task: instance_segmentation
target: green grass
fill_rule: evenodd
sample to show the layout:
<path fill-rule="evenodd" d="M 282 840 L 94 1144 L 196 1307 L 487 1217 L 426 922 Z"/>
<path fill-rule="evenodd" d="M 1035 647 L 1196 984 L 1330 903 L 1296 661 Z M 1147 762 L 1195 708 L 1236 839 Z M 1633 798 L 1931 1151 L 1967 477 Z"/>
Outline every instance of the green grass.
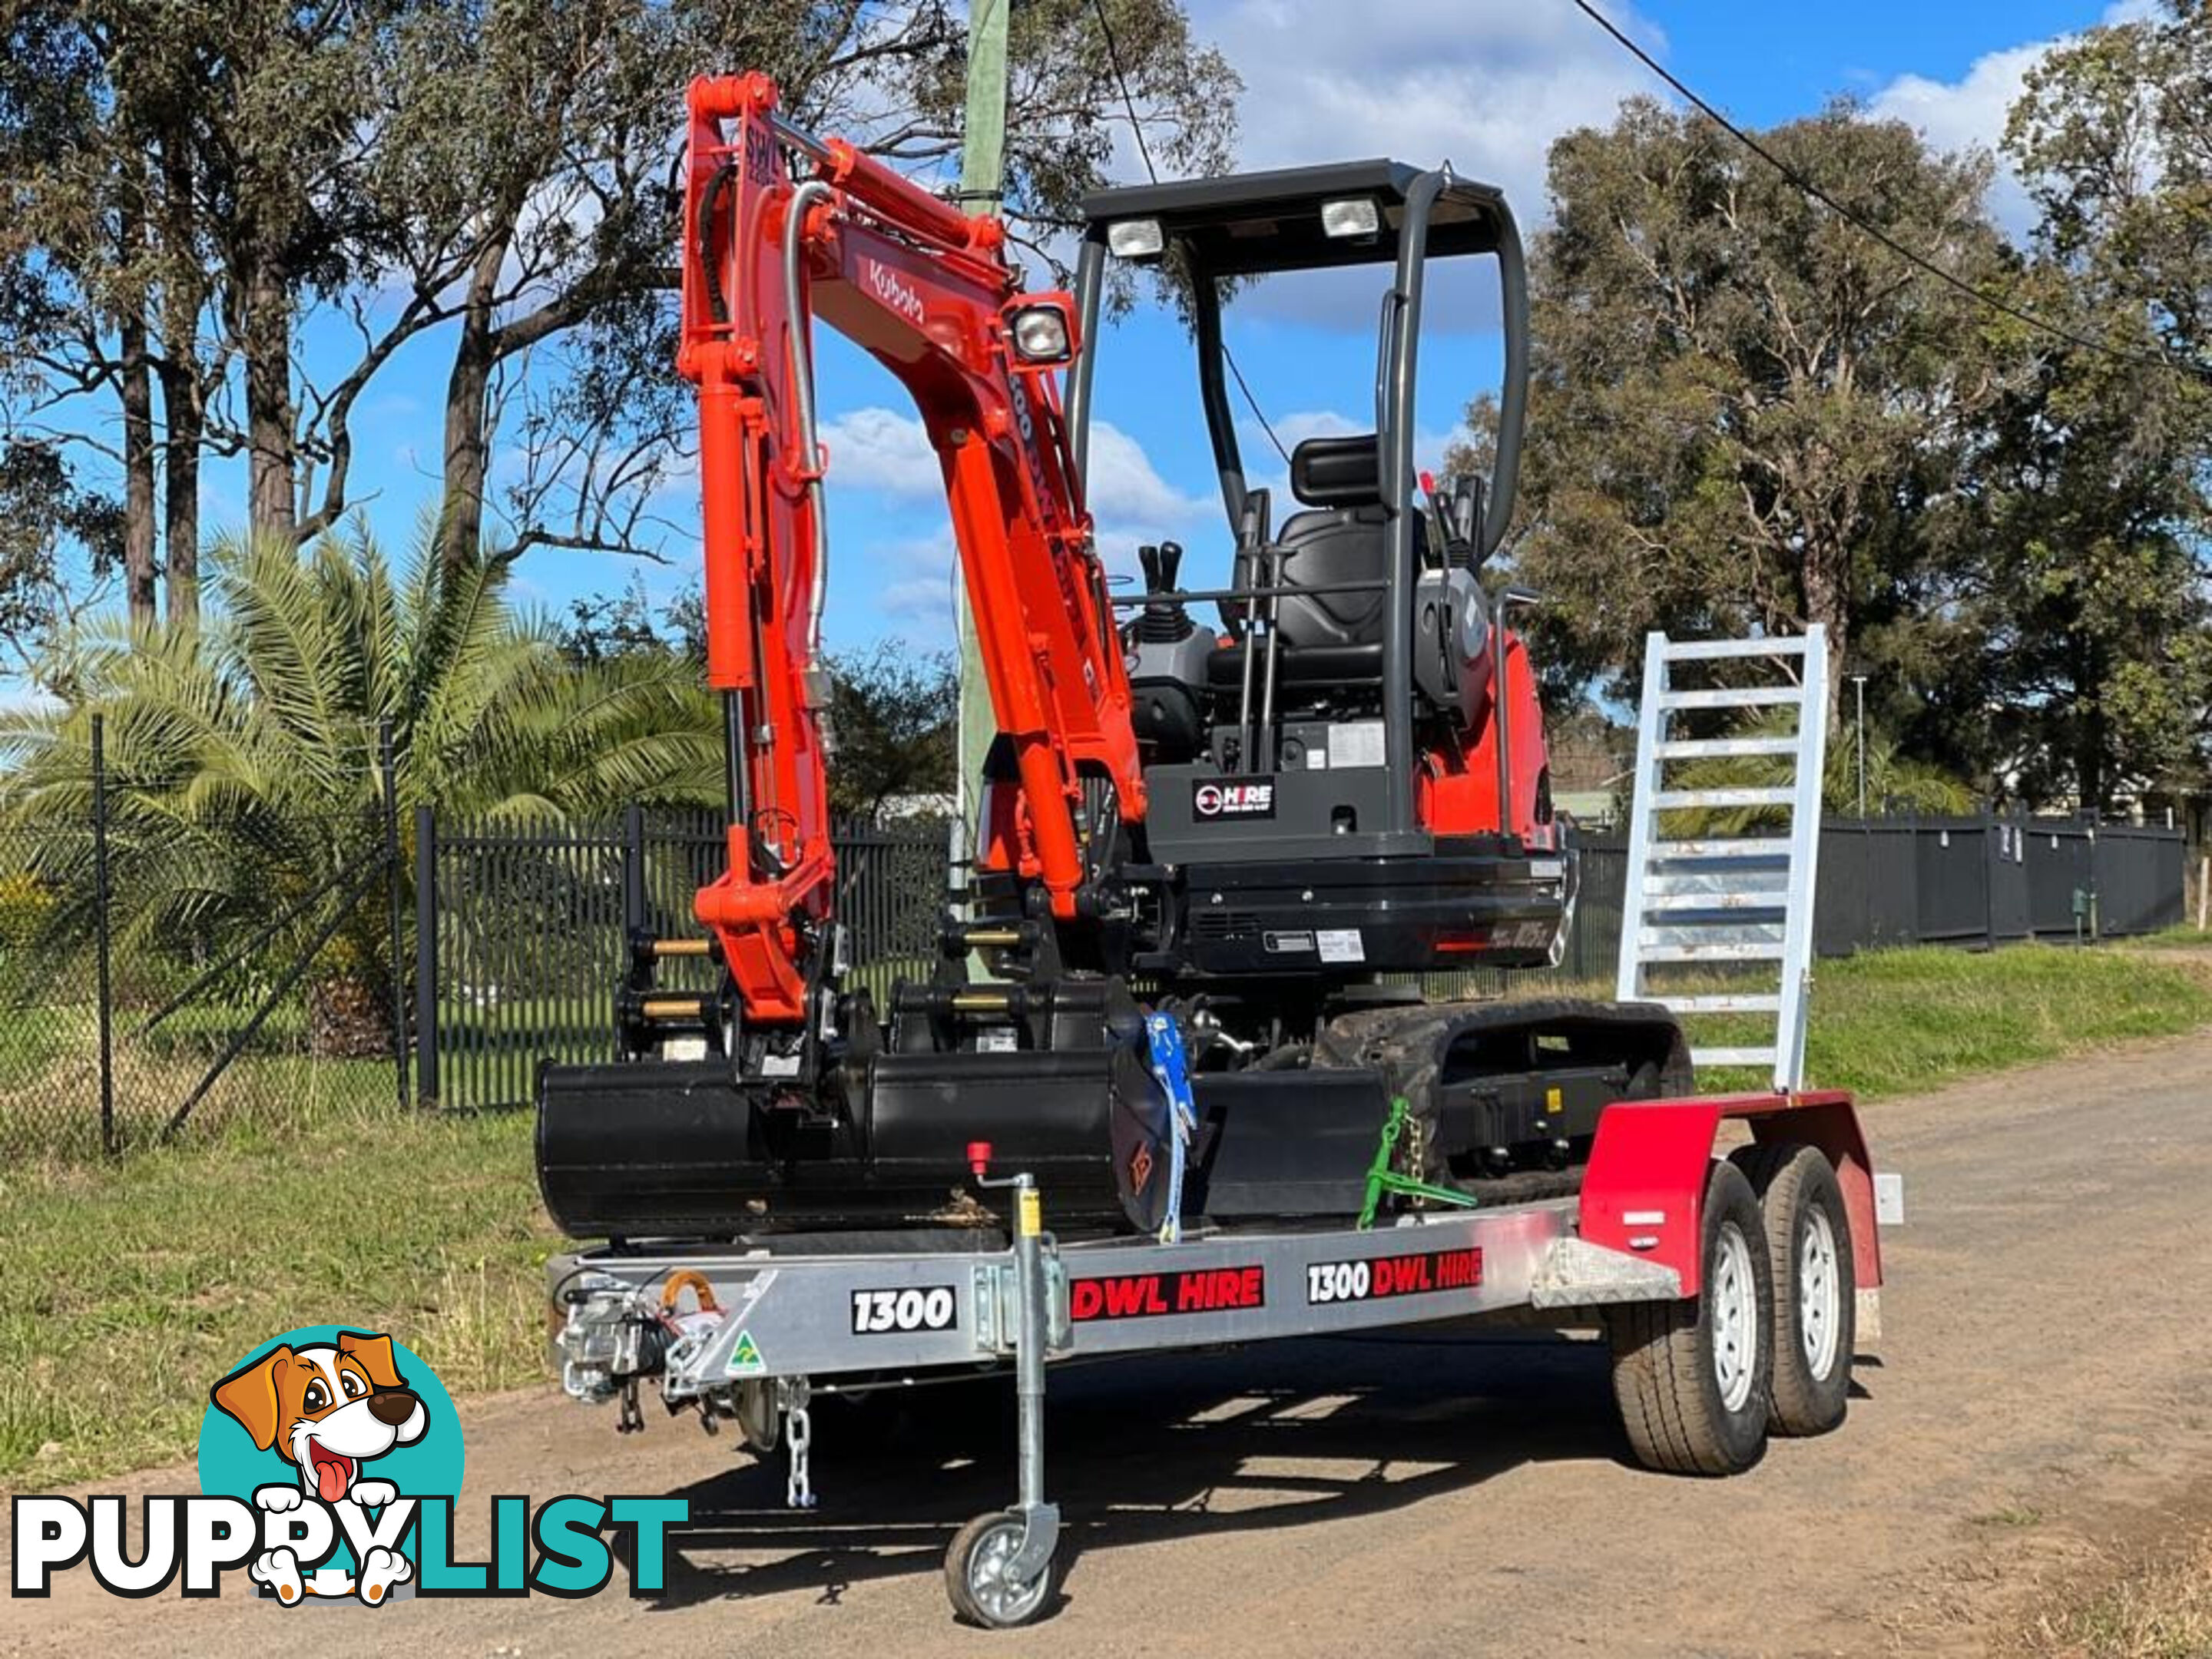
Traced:
<path fill-rule="evenodd" d="M 374 1061 L 313 1066 L 305 1063 L 283 1107 L 233 1110 L 191 1146 L 140 1152 L 117 1164 L 55 1161 L 0 1173 L 0 1229 L 9 1270 L 0 1280 L 0 1486 L 42 1488 L 188 1455 L 210 1382 L 275 1331 L 333 1321 L 391 1331 L 421 1352 L 456 1392 L 523 1385 L 543 1376 L 539 1267 L 556 1247 L 533 1188 L 528 1115 L 437 1120 L 394 1115 L 386 1067 Z M 1883 952 L 1820 966 L 1814 994 L 1808 1078 L 1872 1097 L 1923 1092 L 1945 1080 L 2212 1023 L 2212 978 L 2190 962 L 2121 951 L 2021 946 L 1982 955 L 1936 949 Z"/>
<path fill-rule="evenodd" d="M 533 1189 L 527 1116 L 436 1121 L 397 1117 L 388 1104 L 380 1112 L 337 1108 L 313 1128 L 234 1124 L 215 1143 L 136 1156 L 113 1166 L 52 1164 L 0 1172 L 0 1236 L 7 1239 L 8 1272 L 0 1280 L 0 1487 L 40 1488 L 190 1455 L 211 1382 L 270 1334 L 305 1324 L 338 1322 L 394 1333 L 420 1352 L 456 1392 L 512 1387 L 542 1377 L 538 1267 L 555 1246 Z"/>
<path fill-rule="evenodd" d="M 1868 1099 L 1920 1092 L 1954 1079 L 2089 1051 L 2117 1042 L 2178 1033 L 2212 1021 L 2212 984 L 2185 965 L 2150 962 L 2119 951 L 2022 945 L 1980 954 L 1939 947 L 1875 952 L 1816 967 L 1805 1075 L 1812 1085 L 1851 1089 Z"/>
<path fill-rule="evenodd" d="M 2130 945 L 2089 948 L 2020 944 L 1983 953 L 1936 946 L 1875 951 L 1815 966 L 1805 1076 L 1810 1086 L 1849 1089 L 1865 1100 L 1919 1093 L 1953 1079 L 2090 1051 L 2112 1043 L 2178 1033 L 2212 1021 L 2212 978 L 2183 958 L 2164 961 L 2132 951 Z M 1687 1021 L 1694 1044 L 1744 1044 L 1765 1042 L 1771 1029 L 1755 1018 L 1707 1015 Z M 1717 1089 L 1759 1087 L 1764 1079 L 1747 1068 L 1714 1068 L 1700 1073 L 1700 1085 Z M 1671 981 L 1669 990 L 1723 989 L 1732 981 L 1710 976 Z M 1610 985 L 1534 989 L 1529 994 L 1611 995 Z"/>
<path fill-rule="evenodd" d="M 2176 924 L 2157 932 L 2129 939 L 2122 942 L 2130 947 L 2170 950 L 2199 950 L 2212 951 L 2212 931 L 2199 930 L 2193 923 L 2184 922 Z"/>

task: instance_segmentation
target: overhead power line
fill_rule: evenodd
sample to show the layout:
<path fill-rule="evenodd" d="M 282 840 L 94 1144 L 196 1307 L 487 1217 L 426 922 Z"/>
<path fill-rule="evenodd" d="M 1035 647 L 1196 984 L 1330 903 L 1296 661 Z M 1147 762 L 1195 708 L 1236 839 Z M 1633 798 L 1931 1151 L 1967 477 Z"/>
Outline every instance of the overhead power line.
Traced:
<path fill-rule="evenodd" d="M 1108 57 L 1142 161 L 1151 181 L 1157 185 L 1160 179 L 1149 150 L 1103 0 L 1091 0 L 1099 23 Z M 1286 466 L 1290 464 L 1290 455 L 1257 403 L 1225 341 L 1222 343 L 1222 356 L 1252 413 Z"/>
<path fill-rule="evenodd" d="M 1592 0 L 1571 0 L 1575 7 L 1654 75 L 1801 192 L 1921 272 L 1934 277 L 1975 302 L 2044 334 L 2113 360 L 2212 379 L 2212 367 L 2173 356 L 2130 349 L 2076 331 L 1996 297 L 1911 247 L 1843 204 L 1819 183 L 1784 161 L 1657 61 L 1598 9 Z"/>

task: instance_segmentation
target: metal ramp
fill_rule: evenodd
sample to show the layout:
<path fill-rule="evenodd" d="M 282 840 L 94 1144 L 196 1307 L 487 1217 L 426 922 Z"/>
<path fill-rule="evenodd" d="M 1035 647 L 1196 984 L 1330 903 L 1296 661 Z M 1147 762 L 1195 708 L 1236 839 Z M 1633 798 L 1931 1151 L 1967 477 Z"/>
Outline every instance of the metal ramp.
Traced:
<path fill-rule="evenodd" d="M 1616 992 L 1620 1000 L 1656 1001 L 1679 1014 L 1771 1015 L 1773 1033 L 1767 1042 L 1692 1048 L 1698 1065 L 1771 1066 L 1774 1089 L 1795 1092 L 1802 1082 L 1826 739 L 1828 653 L 1824 628 L 1815 624 L 1804 635 L 1740 641 L 1674 641 L 1656 631 L 1647 637 Z M 1705 737 L 1684 733 L 1702 712 L 1771 709 L 1794 709 L 1794 732 Z M 1674 781 L 1679 763 L 1759 760 L 1759 781 L 1697 787 Z M 1744 808 L 1787 824 L 1732 835 L 1711 832 L 1711 816 Z M 1671 990 L 1664 981 L 1709 966 L 1725 982 Z M 1655 985 L 1652 968 L 1671 969 Z"/>

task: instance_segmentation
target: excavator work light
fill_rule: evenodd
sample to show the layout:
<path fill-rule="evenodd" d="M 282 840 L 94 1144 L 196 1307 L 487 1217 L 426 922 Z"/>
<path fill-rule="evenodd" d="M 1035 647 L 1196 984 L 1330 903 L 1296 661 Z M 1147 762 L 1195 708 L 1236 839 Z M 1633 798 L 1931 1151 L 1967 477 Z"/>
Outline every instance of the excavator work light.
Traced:
<path fill-rule="evenodd" d="M 1322 222 L 1324 234 L 1332 239 L 1371 238 L 1379 233 L 1380 219 L 1377 204 L 1370 197 L 1323 202 L 1322 208 Z"/>
<path fill-rule="evenodd" d="M 1015 356 L 1026 365 L 1034 366 L 1066 363 L 1073 356 L 1071 330 L 1067 313 L 1058 304 L 1048 302 L 1021 305 L 1008 313 L 1008 331 Z"/>
<path fill-rule="evenodd" d="M 1133 259 L 1155 258 L 1164 251 L 1164 239 L 1161 224 L 1158 219 L 1132 219 L 1110 224 L 1108 228 L 1109 250 L 1116 257 Z"/>

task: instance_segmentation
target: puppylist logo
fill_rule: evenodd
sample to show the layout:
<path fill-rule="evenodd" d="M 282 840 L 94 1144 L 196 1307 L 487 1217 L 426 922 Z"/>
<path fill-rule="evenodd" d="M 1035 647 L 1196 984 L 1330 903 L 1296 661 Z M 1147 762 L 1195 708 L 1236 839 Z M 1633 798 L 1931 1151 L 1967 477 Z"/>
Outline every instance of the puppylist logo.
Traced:
<path fill-rule="evenodd" d="M 490 1500 L 491 1559 L 456 1559 L 453 1518 L 465 1468 L 461 1430 L 451 1397 L 420 1357 L 387 1334 L 328 1326 L 296 1329 L 258 1348 L 212 1384 L 199 1441 L 200 1497 L 147 1497 L 137 1559 L 126 1549 L 124 1496 L 13 1498 L 12 1594 L 46 1596 L 57 1573 L 82 1569 L 112 1594 L 144 1598 L 180 1582 L 184 1596 L 210 1598 L 242 1569 L 249 1592 L 287 1607 L 313 1602 L 373 1607 L 412 1596 L 591 1595 L 607 1587 L 615 1569 L 609 1534 L 628 1532 L 631 1593 L 653 1594 L 665 1587 L 665 1528 L 688 1520 L 688 1502 L 666 1498 L 559 1496 L 533 1508 L 531 1498 L 501 1495 Z"/>

